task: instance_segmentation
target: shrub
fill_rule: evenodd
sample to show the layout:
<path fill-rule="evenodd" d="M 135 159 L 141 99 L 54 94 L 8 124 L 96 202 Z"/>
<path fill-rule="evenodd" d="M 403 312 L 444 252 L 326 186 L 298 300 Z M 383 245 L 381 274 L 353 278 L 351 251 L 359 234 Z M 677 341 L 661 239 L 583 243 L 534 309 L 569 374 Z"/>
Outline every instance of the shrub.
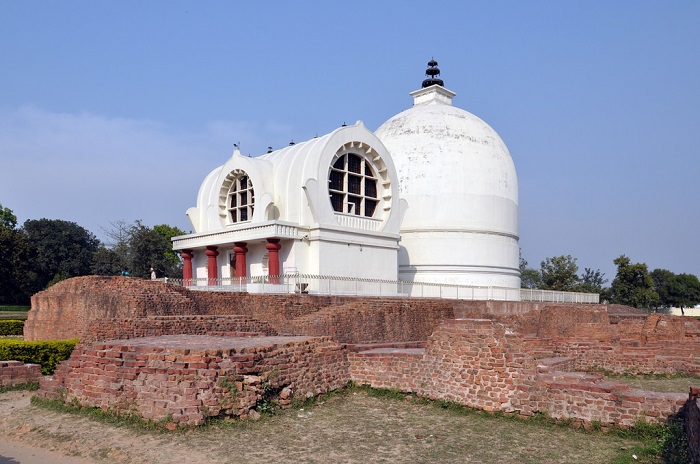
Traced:
<path fill-rule="evenodd" d="M 19 336 L 23 335 L 24 321 L 20 320 L 11 320 L 0 320 L 0 336 Z"/>
<path fill-rule="evenodd" d="M 79 339 L 73 339 L 71 340 L 24 341 L 14 340 L 0 340 L 0 360 L 16 360 L 25 363 L 41 364 L 42 374 L 49 375 L 53 373 L 56 367 L 59 362 L 69 358 Z"/>

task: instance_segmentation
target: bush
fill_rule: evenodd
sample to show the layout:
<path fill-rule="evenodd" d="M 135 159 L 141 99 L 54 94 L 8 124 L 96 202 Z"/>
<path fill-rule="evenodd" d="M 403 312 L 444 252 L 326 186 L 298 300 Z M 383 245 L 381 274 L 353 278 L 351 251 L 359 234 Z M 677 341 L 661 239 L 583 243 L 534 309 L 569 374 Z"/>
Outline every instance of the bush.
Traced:
<path fill-rule="evenodd" d="M 0 336 L 22 336 L 23 334 L 24 321 L 20 320 L 11 320 L 0 320 Z"/>
<path fill-rule="evenodd" d="M 41 364 L 42 374 L 49 375 L 53 373 L 56 367 L 59 362 L 69 358 L 75 346 L 78 342 L 78 339 L 70 340 L 25 341 L 13 340 L 0 340 L 0 360 L 16 360 L 25 363 Z"/>

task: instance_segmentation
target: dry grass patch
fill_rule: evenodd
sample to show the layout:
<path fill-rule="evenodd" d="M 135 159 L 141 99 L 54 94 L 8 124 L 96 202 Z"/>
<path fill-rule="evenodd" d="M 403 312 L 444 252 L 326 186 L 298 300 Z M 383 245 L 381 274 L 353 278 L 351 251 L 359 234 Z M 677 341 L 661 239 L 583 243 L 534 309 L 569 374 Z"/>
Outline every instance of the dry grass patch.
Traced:
<path fill-rule="evenodd" d="M 605 375 L 606 379 L 615 380 L 629 385 L 633 388 L 658 392 L 677 393 L 688 393 L 691 386 L 700 386 L 700 377 L 681 374 L 651 374 L 647 375 L 626 375 L 622 376 L 612 375 Z"/>
<path fill-rule="evenodd" d="M 25 397 L 21 406 L 5 407 L 18 392 L 0 394 L 0 435 L 18 438 L 26 443 L 60 450 L 68 454 L 81 455 L 102 462 L 159 463 L 186 462 L 194 464 L 215 463 L 400 463 L 489 463 L 538 464 L 659 462 L 641 455 L 640 449 L 649 446 L 648 442 L 612 434 L 578 431 L 552 424 L 548 421 L 522 420 L 468 410 L 450 403 L 429 402 L 399 394 L 358 388 L 350 388 L 345 391 L 325 396 L 308 404 L 266 415 L 259 421 L 216 421 L 201 429 L 191 429 L 172 433 L 135 427 L 127 421 L 112 423 L 88 415 L 56 411 L 29 404 Z M 642 459 L 634 460 L 633 453 Z"/>

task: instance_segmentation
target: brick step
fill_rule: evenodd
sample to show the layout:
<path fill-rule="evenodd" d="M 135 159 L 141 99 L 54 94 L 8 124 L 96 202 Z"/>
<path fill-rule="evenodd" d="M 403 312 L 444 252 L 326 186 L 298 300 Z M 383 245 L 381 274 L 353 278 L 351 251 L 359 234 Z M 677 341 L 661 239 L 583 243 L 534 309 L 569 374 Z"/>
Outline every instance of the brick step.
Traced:
<path fill-rule="evenodd" d="M 575 369 L 575 365 L 576 359 L 571 357 L 552 357 L 550 358 L 542 358 L 537 360 L 538 366 L 537 364 L 538 372 L 550 372 L 555 371 L 570 372 Z"/>
<path fill-rule="evenodd" d="M 349 351 L 353 352 L 357 352 L 366 351 L 379 348 L 394 348 L 398 349 L 413 348 L 425 348 L 426 342 L 424 341 L 407 341 L 405 342 L 390 342 L 372 343 L 350 344 L 345 344 L 344 347 Z"/>
<path fill-rule="evenodd" d="M 422 357 L 425 353 L 425 348 L 399 348 L 386 347 L 382 348 L 376 348 L 355 352 L 356 356 L 379 356 L 383 357 L 390 356 L 411 356 Z"/>

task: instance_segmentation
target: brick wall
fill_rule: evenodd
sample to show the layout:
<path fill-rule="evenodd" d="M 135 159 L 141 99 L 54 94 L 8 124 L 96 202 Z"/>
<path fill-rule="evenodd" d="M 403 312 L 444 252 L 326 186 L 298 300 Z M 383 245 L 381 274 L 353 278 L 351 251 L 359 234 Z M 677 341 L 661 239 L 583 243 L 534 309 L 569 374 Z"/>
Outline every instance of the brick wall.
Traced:
<path fill-rule="evenodd" d="M 98 341 L 181 334 L 202 335 L 252 336 L 263 335 L 277 335 L 276 331 L 266 323 L 244 315 L 222 316 L 152 316 L 144 318 L 104 319 L 91 321 L 82 342 L 87 343 Z"/>
<path fill-rule="evenodd" d="M 25 364 L 19 361 L 10 360 L 8 361 L 0 361 L 0 386 L 13 386 L 30 382 L 37 382 L 41 377 L 41 366 L 37 364 Z"/>
<path fill-rule="evenodd" d="M 544 361 L 540 373 L 534 356 L 515 334 L 510 334 L 502 324 L 487 320 L 464 320 L 443 321 L 430 337 L 425 349 L 377 349 L 348 353 L 352 381 L 380 388 L 392 388 L 435 399 L 444 399 L 484 410 L 511 412 L 527 417 L 539 411 L 558 419 L 570 419 L 587 425 L 595 421 L 607 425 L 632 426 L 638 421 L 661 423 L 680 409 L 686 399 L 684 394 L 661 393 L 632 389 L 623 383 L 603 381 L 602 376 L 573 372 L 563 372 L 551 369 L 573 367 L 573 358 L 558 358 L 550 362 Z"/>
<path fill-rule="evenodd" d="M 352 381 L 382 388 L 394 388 L 404 391 L 410 391 L 429 398 L 453 401 L 473 407 L 490 411 L 520 412 L 526 415 L 534 412 L 529 401 L 536 389 L 536 363 L 534 357 L 527 351 L 516 335 L 506 333 L 506 328 L 501 324 L 482 319 L 444 320 L 430 337 L 424 350 L 372 350 L 349 354 Z"/>
<path fill-rule="evenodd" d="M 45 398 L 57 398 L 91 407 L 98 407 L 124 414 L 135 414 L 154 421 L 171 421 L 178 425 L 200 425 L 210 416 L 247 416 L 256 403 L 268 395 L 287 403 L 294 397 L 304 398 L 343 387 L 349 380 L 346 353 L 339 344 L 327 337 L 225 337 L 181 335 L 153 337 L 78 345 L 70 360 L 60 364 L 54 376 L 42 379 L 38 395 Z"/>
<path fill-rule="evenodd" d="M 123 277 L 86 276 L 69 279 L 58 283 L 47 289 L 32 296 L 31 307 L 24 328 L 25 340 L 58 339 L 80 338 L 84 336 L 87 326 L 91 321 L 107 318 L 129 318 L 159 315 L 176 315 L 199 314 L 198 309 L 187 293 L 178 287 L 153 281 Z"/>
<path fill-rule="evenodd" d="M 556 337 L 547 339 L 541 338 L 524 338 L 529 351 L 537 358 L 566 357 L 575 359 L 575 366 L 577 370 L 586 371 L 607 371 L 620 374 L 663 374 L 684 373 L 692 375 L 700 375 L 700 343 L 692 339 L 676 340 L 642 343 L 638 341 L 627 343 L 623 340 L 616 342 L 605 342 L 582 339 Z"/>
<path fill-rule="evenodd" d="M 535 408 L 551 417 L 558 419 L 570 419 L 583 424 L 598 422 L 604 425 L 613 425 L 629 427 L 638 422 L 645 422 L 655 424 L 663 423 L 671 416 L 677 413 L 686 402 L 687 395 L 680 393 L 663 393 L 634 389 L 623 383 L 604 381 L 600 376 L 577 373 L 553 372 L 537 376 L 541 389 Z"/>
<path fill-rule="evenodd" d="M 447 318 L 488 318 L 502 322 L 518 333 L 527 334 L 550 327 L 552 332 L 562 327 L 570 331 L 576 331 L 570 322 L 577 318 L 576 323 L 599 323 L 604 325 L 587 328 L 592 333 L 605 326 L 605 305 L 554 305 L 542 303 L 491 301 L 465 301 L 461 300 L 351 297 L 295 294 L 273 295 L 195 291 L 159 282 L 123 277 L 86 276 L 63 281 L 32 297 L 32 307 L 25 325 L 24 335 L 27 340 L 88 337 L 88 324 L 93 320 L 139 318 L 151 316 L 186 315 L 247 315 L 268 323 L 278 334 L 329 335 L 344 343 L 373 343 L 387 341 L 425 341 L 440 321 Z"/>
<path fill-rule="evenodd" d="M 664 315 L 644 316 L 623 308 L 615 308 L 614 318 L 606 305 L 564 305 L 540 303 L 289 295 L 257 295 L 192 291 L 157 282 L 119 277 L 86 277 L 66 280 L 34 296 L 24 335 L 29 339 L 82 337 L 83 342 L 69 361 L 60 364 L 55 377 L 42 379 L 41 395 L 56 396 L 63 392 L 83 404 L 136 412 L 155 421 L 172 416 L 177 424 L 199 424 L 209 414 L 244 415 L 264 393 L 292 386 L 296 395 L 311 395 L 343 385 L 348 379 L 378 387 L 411 391 L 430 398 L 454 401 L 481 409 L 529 415 L 539 411 L 561 418 L 627 425 L 638 419 L 659 421 L 677 410 L 678 396 L 632 390 L 621 384 L 603 382 L 602 377 L 560 372 L 569 369 L 641 373 L 700 372 L 700 320 Z M 229 337 L 260 334 L 305 336 L 302 341 L 258 346 L 266 337 Z M 209 348 L 194 348 L 181 340 L 160 347 L 177 334 L 191 334 L 190 341 L 215 334 L 225 337 L 209 337 Z M 228 396 L 221 382 L 235 386 L 235 398 Z M 211 351 L 223 339 L 235 347 Z M 239 349 L 233 340 L 254 345 Z M 127 340 L 93 343 L 107 338 Z M 550 363 L 539 358 L 559 358 Z"/>
<path fill-rule="evenodd" d="M 192 291 L 171 285 L 133 278 L 88 276 L 66 280 L 32 296 L 32 307 L 25 325 L 24 334 L 26 340 L 62 338 L 90 338 L 90 322 L 106 319 L 131 319 L 163 315 L 247 315 L 267 323 L 279 334 L 314 335 L 329 335 L 344 343 L 369 343 L 385 341 L 407 341 L 426 340 L 441 319 L 454 317 L 453 308 L 455 301 L 435 299 L 365 298 L 297 294 L 281 295 L 265 295 L 241 293 Z"/>

